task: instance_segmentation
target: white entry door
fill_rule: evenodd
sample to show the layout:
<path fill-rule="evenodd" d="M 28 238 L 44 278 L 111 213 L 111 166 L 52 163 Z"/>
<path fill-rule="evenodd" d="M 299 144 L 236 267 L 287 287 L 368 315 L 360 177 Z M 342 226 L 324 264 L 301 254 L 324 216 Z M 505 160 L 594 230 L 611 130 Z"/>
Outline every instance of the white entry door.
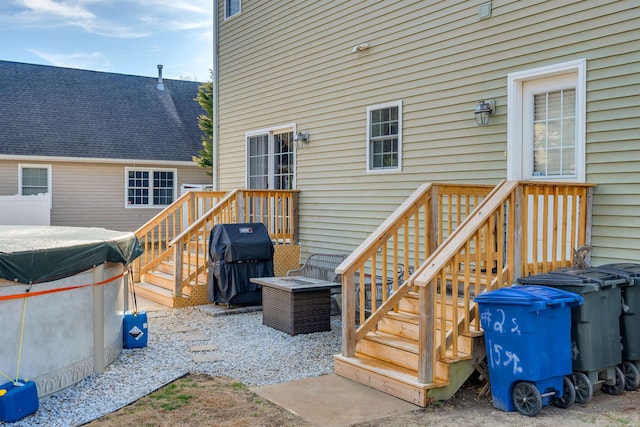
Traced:
<path fill-rule="evenodd" d="M 508 159 L 507 175 L 509 180 L 520 180 L 585 182 L 585 91 L 586 61 L 580 60 L 561 64 L 513 73 L 508 76 Z M 545 206 L 541 196 L 537 203 L 528 199 L 529 211 L 526 215 L 529 219 L 528 230 L 543 230 L 542 221 L 558 214 L 556 229 L 549 228 L 547 236 L 529 236 L 528 241 L 537 243 L 537 250 L 529 251 L 529 262 L 533 256 L 533 252 L 537 252 L 537 260 L 541 260 L 545 249 L 547 254 L 556 253 L 563 247 L 570 252 L 575 246 L 575 242 L 556 240 L 557 248 L 542 248 L 543 241 L 553 242 L 551 233 L 562 235 L 565 227 L 569 227 L 575 219 L 570 214 L 578 201 L 573 196 L 557 197 Z M 537 213 L 532 212 L 533 206 L 539 206 Z M 538 217 L 537 227 L 531 222 Z"/>

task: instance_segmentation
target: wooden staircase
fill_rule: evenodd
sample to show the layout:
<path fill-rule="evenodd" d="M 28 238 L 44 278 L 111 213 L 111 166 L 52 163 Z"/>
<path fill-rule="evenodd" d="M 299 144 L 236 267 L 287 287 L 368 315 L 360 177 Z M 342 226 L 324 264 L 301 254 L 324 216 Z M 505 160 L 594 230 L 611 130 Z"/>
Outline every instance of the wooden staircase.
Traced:
<path fill-rule="evenodd" d="M 203 191 L 188 192 L 138 230 L 136 234 L 145 251 L 134 263 L 134 278 L 136 294 L 168 307 L 181 307 L 208 304 L 208 237 L 214 225 L 226 223 L 262 222 L 266 226 L 275 245 L 280 268 L 286 270 L 299 267 L 299 246 L 297 242 L 297 190 L 235 190 L 228 193 Z"/>
<path fill-rule="evenodd" d="M 592 185 L 502 181 L 497 187 L 435 184 L 421 186 L 370 236 L 335 270 L 342 275 L 342 353 L 334 356 L 334 372 L 425 408 L 432 400 L 444 400 L 453 396 L 475 370 L 486 376 L 486 354 L 478 309 L 473 300 L 474 295 L 513 284 L 517 277 L 572 265 L 573 249 L 588 243 Z M 405 272 L 401 279 L 393 276 L 400 266 L 417 266 L 414 273 Z M 356 310 L 365 306 L 370 310 Z"/>
<path fill-rule="evenodd" d="M 334 356 L 334 373 L 371 386 L 423 407 L 433 400 L 447 400 L 455 393 L 477 366 L 477 356 L 483 352 L 482 334 L 478 332 L 460 334 L 457 339 L 458 352 L 454 355 L 451 351 L 436 364 L 435 377 L 433 383 L 427 384 L 417 381 L 420 348 L 419 305 L 419 294 L 411 291 L 400 300 L 397 311 L 391 311 L 385 314 L 378 324 L 377 330 L 368 332 L 356 345 L 355 357 L 347 357 L 340 355 Z M 458 304 L 458 310 L 452 310 L 452 299 L 448 298 L 444 308 L 447 314 L 445 330 L 452 329 L 454 311 L 462 314 L 463 304 Z M 436 337 L 440 337 L 441 326 L 438 320 L 436 327 Z M 439 301 L 436 305 L 436 310 L 441 310 Z M 462 320 L 462 316 L 458 315 L 458 325 Z"/>
<path fill-rule="evenodd" d="M 192 301 L 197 296 L 206 295 L 207 289 L 200 289 L 207 287 L 208 279 L 208 275 L 207 271 L 199 273 L 196 280 L 190 282 L 189 286 L 184 286 L 181 297 L 175 296 L 175 261 L 171 259 L 169 260 L 164 260 L 155 266 L 153 270 L 148 271 L 140 277 L 140 281 L 136 285 L 136 293 L 145 298 L 163 305 L 174 308 L 195 305 L 206 304 L 208 301 Z M 192 253 L 183 255 L 183 259 L 191 259 L 189 265 L 183 263 L 183 270 L 192 269 L 196 269 L 198 264 L 202 265 L 207 262 L 206 256 L 201 253 L 198 257 L 198 262 L 196 262 L 196 254 Z"/>

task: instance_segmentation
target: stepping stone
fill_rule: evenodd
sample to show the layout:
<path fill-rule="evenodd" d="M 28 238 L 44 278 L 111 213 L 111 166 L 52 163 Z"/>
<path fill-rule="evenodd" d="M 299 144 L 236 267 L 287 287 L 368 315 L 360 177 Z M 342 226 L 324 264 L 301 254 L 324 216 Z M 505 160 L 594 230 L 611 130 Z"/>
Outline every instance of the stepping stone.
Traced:
<path fill-rule="evenodd" d="M 217 345 L 211 344 L 205 344 L 201 345 L 196 345 L 192 346 L 189 348 L 190 352 L 196 352 L 213 351 L 218 349 Z"/>
<path fill-rule="evenodd" d="M 210 339 L 210 338 L 202 333 L 189 334 L 185 333 L 184 334 L 178 335 L 177 338 L 182 340 L 185 341 L 206 341 Z"/>
<path fill-rule="evenodd" d="M 194 362 L 197 363 L 211 362 L 215 362 L 223 360 L 223 358 L 221 355 L 214 353 L 197 353 L 192 356 Z"/>
<path fill-rule="evenodd" d="M 171 331 L 176 333 L 197 331 L 195 330 L 197 329 L 187 325 L 171 325 L 167 328 Z"/>

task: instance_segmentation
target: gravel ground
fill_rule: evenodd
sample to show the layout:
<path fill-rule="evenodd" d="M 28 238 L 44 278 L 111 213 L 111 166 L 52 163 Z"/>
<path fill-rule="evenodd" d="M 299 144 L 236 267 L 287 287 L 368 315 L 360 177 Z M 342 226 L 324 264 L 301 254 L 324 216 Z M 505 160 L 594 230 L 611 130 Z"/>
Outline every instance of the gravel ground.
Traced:
<path fill-rule="evenodd" d="M 108 366 L 105 373 L 92 375 L 73 386 L 54 395 L 41 399 L 39 411 L 14 423 L 0 423 L 0 426 L 24 427 L 29 426 L 65 427 L 81 425 L 127 405 L 132 402 L 189 372 L 231 377 L 249 386 L 259 386 L 290 381 L 333 372 L 333 355 L 340 352 L 341 325 L 339 315 L 331 318 L 332 331 L 293 336 L 262 325 L 262 312 L 257 312 L 213 317 L 196 307 L 170 310 L 149 314 L 149 338 L 147 348 L 124 349 L 119 357 Z M 220 357 L 219 361 L 194 363 L 190 346 L 212 344 L 217 347 L 212 353 Z M 171 328 L 179 325 L 192 327 L 195 331 L 173 332 Z M 206 334 L 207 340 L 192 341 L 184 339 L 195 334 Z"/>

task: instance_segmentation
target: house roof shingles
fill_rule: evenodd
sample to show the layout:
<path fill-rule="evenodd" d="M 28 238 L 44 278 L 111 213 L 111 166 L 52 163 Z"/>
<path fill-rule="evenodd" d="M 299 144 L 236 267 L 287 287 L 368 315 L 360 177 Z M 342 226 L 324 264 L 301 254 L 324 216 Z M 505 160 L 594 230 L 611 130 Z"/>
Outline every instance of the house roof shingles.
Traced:
<path fill-rule="evenodd" d="M 197 117 L 205 111 L 195 100 L 200 82 L 163 79 L 165 91 L 157 90 L 158 79 L 154 78 L 21 63 L 0 61 L 0 158 L 4 155 L 68 157 L 165 161 L 191 161 L 201 148 L 202 132 L 198 127 Z"/>

